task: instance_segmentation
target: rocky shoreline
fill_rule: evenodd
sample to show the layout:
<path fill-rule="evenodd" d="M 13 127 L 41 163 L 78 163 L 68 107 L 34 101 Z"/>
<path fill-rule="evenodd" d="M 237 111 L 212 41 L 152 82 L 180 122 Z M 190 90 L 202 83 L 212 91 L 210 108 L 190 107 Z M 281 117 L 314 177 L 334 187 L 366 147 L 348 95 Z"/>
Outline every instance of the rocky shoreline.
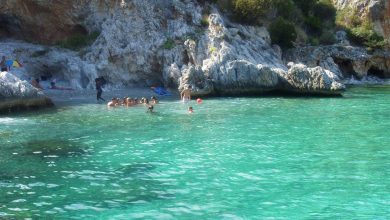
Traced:
<path fill-rule="evenodd" d="M 232 22 L 215 7 L 202 5 L 195 1 L 168 1 L 146 2 L 142 0 L 135 0 L 123 5 L 113 1 L 108 1 L 104 4 L 82 1 L 76 5 L 70 1 L 55 4 L 51 7 L 39 1 L 34 0 L 27 2 L 23 1 L 7 0 L 0 13 L 6 15 L 13 11 L 20 26 L 8 26 L 9 22 L 3 27 L 11 34 L 9 40 L 0 41 L 0 51 L 10 59 L 16 59 L 23 64 L 23 68 L 14 68 L 10 71 L 22 79 L 43 78 L 49 81 L 54 80 L 62 82 L 64 86 L 77 90 L 95 90 L 95 78 L 102 76 L 108 81 L 107 89 L 161 86 L 179 91 L 191 85 L 195 96 L 218 96 L 259 95 L 273 93 L 304 95 L 340 96 L 345 90 L 344 82 L 351 83 L 373 77 L 386 79 L 390 78 L 390 53 L 386 51 L 377 51 L 370 53 L 364 48 L 351 46 L 346 38 L 345 33 L 337 33 L 337 44 L 326 46 L 300 46 L 284 52 L 280 47 L 271 43 L 270 35 L 265 27 L 244 25 Z M 91 44 L 75 50 L 65 49 L 53 43 L 82 34 L 97 33 L 96 38 Z M 48 43 L 45 45 L 16 41 L 23 35 L 28 39 Z M 46 22 L 38 21 L 33 15 L 38 7 L 46 15 L 39 17 Z M 36 33 L 38 28 L 44 28 L 44 33 Z M 59 23 L 65 28 L 57 31 Z M 39 27 L 41 23 L 45 23 L 45 27 Z M 61 17 L 68 18 L 61 21 Z M 18 96 L 13 97 L 18 100 Z"/>
<path fill-rule="evenodd" d="M 40 91 L 32 86 L 31 84 L 26 81 L 21 80 L 12 74 L 7 72 L 0 72 L 0 114 L 30 110 L 40 109 L 42 108 L 53 107 L 54 105 L 50 98 L 49 98 Z"/>

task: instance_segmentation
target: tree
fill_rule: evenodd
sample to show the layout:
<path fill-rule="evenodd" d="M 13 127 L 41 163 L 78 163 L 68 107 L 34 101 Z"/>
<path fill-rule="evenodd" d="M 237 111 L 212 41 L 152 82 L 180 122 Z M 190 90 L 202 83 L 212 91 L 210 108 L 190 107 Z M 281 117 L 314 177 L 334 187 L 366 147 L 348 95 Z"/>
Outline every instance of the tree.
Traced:
<path fill-rule="evenodd" d="M 297 32 L 296 32 L 294 24 L 291 22 L 287 21 L 281 17 L 279 17 L 270 25 L 269 29 L 272 43 L 274 44 L 278 44 L 280 46 L 285 49 L 287 48 L 291 48 L 293 46 L 293 42 L 296 40 L 297 36 Z"/>

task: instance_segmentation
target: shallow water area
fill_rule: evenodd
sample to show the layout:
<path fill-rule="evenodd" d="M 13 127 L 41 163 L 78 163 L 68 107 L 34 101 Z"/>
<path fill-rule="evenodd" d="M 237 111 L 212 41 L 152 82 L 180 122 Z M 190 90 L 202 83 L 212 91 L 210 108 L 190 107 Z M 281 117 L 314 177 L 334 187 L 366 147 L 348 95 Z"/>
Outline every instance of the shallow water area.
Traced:
<path fill-rule="evenodd" d="M 86 96 L 72 95 L 57 96 L 57 109 L 17 115 L 9 115 L 0 119 L 0 218 L 130 219 L 138 218 L 151 219 L 241 219 L 386 219 L 390 218 L 390 134 L 390 86 L 373 86 L 369 87 L 352 87 L 340 98 L 261 97 L 257 98 L 211 98 L 198 105 L 195 101 L 185 105 L 172 97 L 161 99 L 153 114 L 147 113 L 144 106 L 131 107 L 107 108 L 105 104 L 97 104 L 92 93 Z M 194 114 L 188 114 L 186 110 L 190 105 L 194 107 Z"/>

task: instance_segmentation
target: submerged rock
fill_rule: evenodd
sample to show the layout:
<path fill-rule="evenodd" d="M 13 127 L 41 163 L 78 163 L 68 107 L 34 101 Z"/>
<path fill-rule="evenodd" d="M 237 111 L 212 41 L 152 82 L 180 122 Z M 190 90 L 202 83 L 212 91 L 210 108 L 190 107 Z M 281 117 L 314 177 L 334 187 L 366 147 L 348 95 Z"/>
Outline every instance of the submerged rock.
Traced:
<path fill-rule="evenodd" d="M 0 113 L 5 113 L 18 111 L 23 110 L 27 110 L 53 106 L 53 102 L 40 91 L 32 86 L 31 84 L 26 81 L 21 80 L 12 74 L 8 72 L 0 72 Z"/>
<path fill-rule="evenodd" d="M 61 158 L 77 156 L 87 153 L 84 146 L 80 146 L 80 144 L 65 140 L 50 139 L 48 140 L 41 140 L 31 141 L 24 143 L 20 144 L 20 146 L 25 147 L 25 155 L 32 155 L 44 158 L 47 157 L 57 157 Z"/>

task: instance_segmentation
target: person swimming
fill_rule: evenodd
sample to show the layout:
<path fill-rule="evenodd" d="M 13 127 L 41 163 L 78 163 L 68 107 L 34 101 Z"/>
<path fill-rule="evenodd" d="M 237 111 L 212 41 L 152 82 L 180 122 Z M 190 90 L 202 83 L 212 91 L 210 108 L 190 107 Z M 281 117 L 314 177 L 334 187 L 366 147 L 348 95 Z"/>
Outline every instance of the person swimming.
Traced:
<path fill-rule="evenodd" d="M 124 97 L 122 102 L 121 105 L 126 106 L 128 106 L 128 97 Z"/>
<path fill-rule="evenodd" d="M 181 92 L 181 98 L 182 102 L 189 102 L 191 99 L 191 93 L 192 87 L 190 84 L 188 87 Z"/>
<path fill-rule="evenodd" d="M 129 97 L 127 97 L 126 100 L 126 106 L 129 107 L 133 105 L 133 99 Z"/>
<path fill-rule="evenodd" d="M 188 108 L 188 113 L 194 113 L 193 107 L 191 106 L 189 107 Z"/>
<path fill-rule="evenodd" d="M 120 99 L 118 99 L 114 97 L 115 98 L 112 98 L 110 102 L 107 103 L 108 108 L 109 107 L 113 107 L 118 106 L 118 102 L 119 104 L 118 100 Z"/>
<path fill-rule="evenodd" d="M 158 100 L 155 96 L 152 96 L 151 99 L 151 103 L 154 104 L 158 104 L 159 101 Z"/>
<path fill-rule="evenodd" d="M 154 107 L 153 105 L 148 105 L 147 112 L 149 113 L 153 113 Z"/>

